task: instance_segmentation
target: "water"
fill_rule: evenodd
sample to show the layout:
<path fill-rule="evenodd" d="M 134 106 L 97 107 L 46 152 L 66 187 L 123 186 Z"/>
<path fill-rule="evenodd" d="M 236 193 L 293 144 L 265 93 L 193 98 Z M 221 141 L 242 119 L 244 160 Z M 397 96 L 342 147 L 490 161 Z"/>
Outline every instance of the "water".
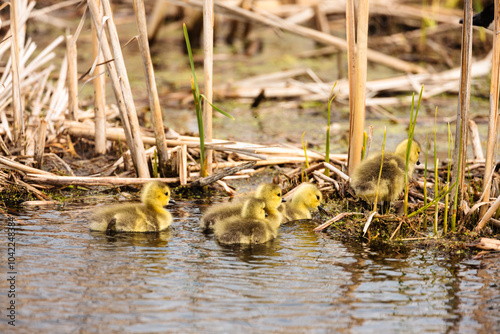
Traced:
<path fill-rule="evenodd" d="M 0 284 L 0 333 L 112 333 L 116 332 L 131 333 L 175 332 L 184 333 L 259 332 L 316 333 L 418 333 L 491 333 L 500 331 L 500 290 L 498 258 L 454 262 L 422 250 L 407 250 L 393 251 L 371 249 L 364 245 L 346 245 L 325 235 L 310 232 L 316 224 L 305 222 L 283 226 L 277 239 L 270 243 L 249 249 L 220 247 L 210 235 L 204 235 L 198 227 L 201 206 L 197 202 L 177 200 L 177 205 L 171 210 L 176 218 L 170 231 L 157 235 L 109 236 L 99 233 L 88 233 L 86 218 L 93 208 L 81 204 L 55 208 L 29 208 L 16 215 L 16 330 L 7 323 L 7 253 L 6 216 L 0 218 L 1 279 Z"/>

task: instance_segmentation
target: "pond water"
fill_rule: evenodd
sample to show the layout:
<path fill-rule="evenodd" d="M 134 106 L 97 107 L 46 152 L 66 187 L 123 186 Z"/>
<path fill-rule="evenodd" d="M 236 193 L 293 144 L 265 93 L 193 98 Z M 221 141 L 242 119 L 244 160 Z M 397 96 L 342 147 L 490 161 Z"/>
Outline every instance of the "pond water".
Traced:
<path fill-rule="evenodd" d="M 372 249 L 365 245 L 346 245 L 325 235 L 312 232 L 316 224 L 312 222 L 291 223 L 282 227 L 278 238 L 270 243 L 249 249 L 221 247 L 211 236 L 203 234 L 198 226 L 201 213 L 207 206 L 196 201 L 177 200 L 177 205 L 169 207 L 176 218 L 170 230 L 158 235 L 118 235 L 113 237 L 98 233 L 89 233 L 86 219 L 95 206 L 71 204 L 56 208 L 29 208 L 10 215 L 15 218 L 16 328 L 8 325 L 7 308 L 11 299 L 7 298 L 8 283 L 7 252 L 7 217 L 0 215 L 0 250 L 2 255 L 0 287 L 1 312 L 0 333 L 112 333 L 116 332 L 133 333 L 171 332 L 190 333 L 240 332 L 337 333 L 411 332 L 442 333 L 492 333 L 500 330 L 500 271 L 497 259 L 451 261 L 426 251 L 416 249 L 393 251 L 385 249 Z"/>

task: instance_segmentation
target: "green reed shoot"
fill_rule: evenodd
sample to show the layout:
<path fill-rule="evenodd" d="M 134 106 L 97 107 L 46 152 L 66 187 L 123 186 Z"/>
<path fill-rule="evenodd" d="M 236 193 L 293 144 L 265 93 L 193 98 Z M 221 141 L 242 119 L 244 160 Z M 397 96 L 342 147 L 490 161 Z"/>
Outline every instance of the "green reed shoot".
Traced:
<path fill-rule="evenodd" d="M 364 131 L 363 136 L 363 143 L 361 155 L 361 160 L 364 160 L 365 158 L 367 146 L 368 136 L 366 132 L 367 131 Z"/>
<path fill-rule="evenodd" d="M 384 133 L 382 150 L 381 157 L 381 161 L 378 179 L 377 186 L 377 190 L 375 198 L 373 211 L 376 211 L 377 207 L 378 198 L 380 186 L 381 176 L 383 168 L 384 156 L 385 152 L 386 136 L 386 127 L 384 127 Z"/>
<path fill-rule="evenodd" d="M 195 70 L 192 52 L 186 25 L 183 23 L 183 28 L 191 69 L 192 70 L 191 85 L 194 101 L 196 111 L 198 128 L 199 132 L 200 146 L 200 174 L 202 177 L 207 175 L 206 165 L 205 150 L 204 132 L 203 121 L 203 116 L 201 103 L 202 99 L 207 103 L 209 103 L 212 107 L 215 110 L 227 117 L 234 120 L 233 116 L 210 103 L 206 97 L 202 94 L 200 94 L 198 83 L 196 75 Z"/>
<path fill-rule="evenodd" d="M 424 187 L 423 191 L 424 199 L 424 206 L 427 205 L 428 201 L 427 196 L 427 174 L 428 162 L 427 164 L 428 156 L 428 151 L 429 143 L 428 132 L 426 136 L 425 151 L 424 172 Z M 424 230 L 427 230 L 427 212 L 425 212 L 423 218 L 423 226 Z"/>
<path fill-rule="evenodd" d="M 330 153 L 330 133 L 331 105 L 333 101 L 336 97 L 336 94 L 333 93 L 335 88 L 337 84 L 337 82 L 335 82 L 334 86 L 333 86 L 328 100 L 327 117 L 327 125 L 326 136 L 325 157 L 325 162 L 329 163 L 330 161 L 329 157 Z M 325 174 L 326 176 L 330 176 L 330 170 L 327 168 L 325 168 Z"/>
<path fill-rule="evenodd" d="M 408 142 L 406 151 L 405 178 L 405 184 L 404 207 L 404 215 L 407 215 L 408 207 L 409 184 L 408 183 L 408 168 L 410 152 L 417 118 L 422 98 L 423 90 L 424 86 L 422 84 L 421 90 L 419 96 L 418 103 L 414 114 L 414 93 L 412 96 L 411 112 L 410 119 L 409 133 L 408 138 Z"/>
<path fill-rule="evenodd" d="M 448 195 L 453 188 L 457 185 L 457 181 L 448 189 L 446 188 L 441 190 L 441 192 L 437 195 L 436 195 L 434 199 L 426 205 L 423 206 L 416 211 L 413 212 L 408 215 L 408 218 L 410 218 L 418 214 L 419 214 L 425 210 L 429 207 L 433 205 L 437 205 L 437 204 L 444 196 Z"/>
<path fill-rule="evenodd" d="M 439 165 L 438 167 L 437 150 L 437 108 L 436 106 L 435 113 L 434 135 L 434 168 L 435 186 L 434 184 L 435 195 L 434 195 L 436 198 L 439 191 L 439 178 L 438 171 Z M 437 235 L 438 225 L 439 210 L 439 206 L 437 202 L 436 201 L 435 208 L 433 231 L 435 235 Z"/>

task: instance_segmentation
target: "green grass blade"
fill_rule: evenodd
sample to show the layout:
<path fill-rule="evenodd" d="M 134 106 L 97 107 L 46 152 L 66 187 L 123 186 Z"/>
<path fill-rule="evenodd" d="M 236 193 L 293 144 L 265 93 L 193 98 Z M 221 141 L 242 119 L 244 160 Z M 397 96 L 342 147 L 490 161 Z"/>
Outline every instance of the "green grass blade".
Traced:
<path fill-rule="evenodd" d="M 187 28 L 184 22 L 183 27 L 184 35 L 186 43 L 187 50 L 191 68 L 192 70 L 192 74 L 196 91 L 196 96 L 200 96 L 199 89 L 199 88 L 196 76 L 192 51 L 189 39 Z"/>
<path fill-rule="evenodd" d="M 235 118 L 233 116 L 219 108 L 214 105 L 208 101 L 208 100 L 203 94 L 199 95 L 208 103 L 209 103 L 212 108 L 225 116 L 233 120 L 235 120 Z"/>

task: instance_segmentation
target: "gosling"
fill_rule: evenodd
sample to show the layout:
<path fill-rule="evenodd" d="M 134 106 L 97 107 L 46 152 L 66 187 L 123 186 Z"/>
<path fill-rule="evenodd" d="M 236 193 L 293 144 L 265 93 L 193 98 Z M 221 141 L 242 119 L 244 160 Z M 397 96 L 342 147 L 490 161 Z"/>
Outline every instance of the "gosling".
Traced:
<path fill-rule="evenodd" d="M 208 233 L 212 231 L 217 223 L 228 218 L 241 215 L 243 206 L 246 200 L 250 198 L 255 198 L 264 201 L 265 205 L 265 211 L 267 214 L 267 220 L 271 221 L 274 223 L 281 223 L 283 218 L 278 209 L 282 201 L 282 191 L 280 186 L 272 183 L 262 183 L 257 189 L 254 194 L 243 195 L 229 203 L 220 204 L 210 207 L 202 217 L 200 224 L 204 232 Z"/>
<path fill-rule="evenodd" d="M 325 211 L 320 205 L 323 199 L 321 191 L 318 189 L 316 185 L 309 183 L 302 183 L 296 191 L 292 198 L 290 202 L 283 203 L 280 210 L 283 215 L 283 222 L 287 222 L 295 220 L 304 219 L 311 219 L 312 216 L 310 211 L 318 208 L 322 211 Z"/>
<path fill-rule="evenodd" d="M 277 236 L 280 223 L 266 220 L 265 203 L 262 199 L 250 198 L 244 202 L 242 209 L 241 215 L 230 217 L 221 221 L 214 225 L 214 234 L 219 243 L 227 245 L 244 244 L 259 244 L 264 243 L 273 239 Z"/>
<path fill-rule="evenodd" d="M 100 231 L 112 234 L 119 232 L 159 232 L 168 228 L 172 222 L 172 215 L 164 207 L 169 203 L 171 194 L 170 188 L 165 183 L 158 181 L 154 181 L 146 184 L 143 188 L 141 196 L 141 203 L 118 204 L 103 208 L 99 210 L 90 217 L 90 231 Z"/>
<path fill-rule="evenodd" d="M 384 153 L 382 171 L 380 172 L 381 165 L 382 153 L 379 153 L 363 161 L 355 168 L 351 177 L 351 186 L 354 190 L 357 196 L 369 203 L 374 203 L 378 192 L 378 201 L 385 203 L 382 205 L 384 213 L 388 211 L 391 202 L 397 199 L 400 195 L 404 188 L 405 182 L 405 163 L 408 138 L 399 144 L 394 153 Z M 410 148 L 409 162 L 408 169 L 408 177 L 411 178 L 416 164 L 419 165 L 419 156 L 421 149 L 419 143 L 413 139 Z M 380 182 L 379 187 L 377 186 L 380 173 Z"/>

